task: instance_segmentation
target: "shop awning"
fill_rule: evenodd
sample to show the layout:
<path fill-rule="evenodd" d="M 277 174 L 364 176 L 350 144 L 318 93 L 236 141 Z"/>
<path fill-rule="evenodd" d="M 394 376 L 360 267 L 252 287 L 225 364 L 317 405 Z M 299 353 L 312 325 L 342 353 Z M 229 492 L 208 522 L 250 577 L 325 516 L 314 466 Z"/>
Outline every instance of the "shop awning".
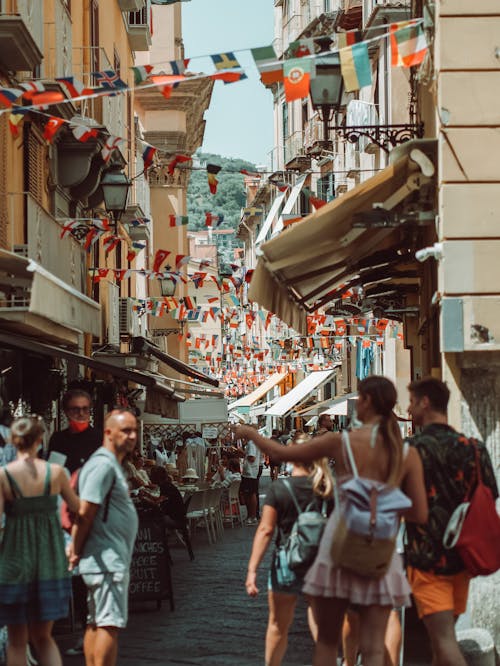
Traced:
<path fill-rule="evenodd" d="M 86 332 L 96 336 L 101 335 L 101 310 L 100 305 L 35 262 L 25 257 L 0 249 L 0 290 L 5 296 L 0 302 L 0 317 L 13 331 L 16 326 L 18 331 L 23 329 L 27 332 L 32 330 L 40 335 L 40 321 L 46 321 L 48 330 L 54 326 L 80 332 Z M 57 337 L 57 331 L 53 330 L 53 337 Z"/>
<path fill-rule="evenodd" d="M 278 399 L 265 413 L 266 416 L 270 416 L 283 417 L 290 413 L 297 405 L 305 400 L 311 393 L 329 380 L 335 372 L 337 368 L 333 368 L 328 370 L 313 372 L 309 375 L 290 391 L 285 395 Z"/>
<path fill-rule="evenodd" d="M 332 416 L 339 415 L 348 415 L 348 401 L 357 399 L 357 392 L 352 392 L 354 393 L 345 394 L 341 396 L 337 396 L 336 398 L 327 400 L 312 406 L 302 412 L 301 411 L 301 416 L 307 417 L 308 416 L 316 416 L 324 414 L 328 414 Z"/>
<path fill-rule="evenodd" d="M 287 377 L 287 373 L 274 373 L 269 377 L 258 387 L 253 391 L 247 395 L 240 398 L 228 406 L 228 410 L 232 410 L 241 407 L 249 407 L 253 405 L 266 395 L 271 390 Z"/>
<path fill-rule="evenodd" d="M 71 361 L 105 374 L 150 388 L 177 401 L 184 401 L 184 397 L 178 394 L 174 388 L 165 383 L 166 378 L 152 373 L 129 370 L 63 348 L 39 342 L 19 335 L 13 336 L 0 332 L 0 344 L 7 347 L 19 349 L 46 356 L 50 356 Z"/>
<path fill-rule="evenodd" d="M 280 192 L 276 197 L 273 202 L 270 209 L 268 214 L 260 230 L 255 242 L 258 244 L 264 241 L 268 233 L 285 197 L 286 192 Z"/>
<path fill-rule="evenodd" d="M 217 387 L 219 386 L 219 381 L 208 376 L 202 373 L 176 358 L 164 352 L 155 344 L 143 337 L 132 337 L 132 352 L 140 354 L 149 353 L 162 362 L 181 374 L 191 377 L 197 381 Z"/>
<path fill-rule="evenodd" d="M 381 278 L 406 281 L 418 280 L 418 270 L 413 254 L 408 247 L 408 240 L 401 235 L 402 224 L 393 222 L 385 223 L 396 207 L 425 183 L 430 183 L 434 167 L 428 158 L 419 150 L 412 150 L 409 156 L 403 157 L 377 174 L 297 223 L 260 247 L 258 265 L 253 274 L 248 299 L 257 302 L 303 335 L 307 334 L 306 315 L 342 295 L 348 287 L 377 281 Z"/>

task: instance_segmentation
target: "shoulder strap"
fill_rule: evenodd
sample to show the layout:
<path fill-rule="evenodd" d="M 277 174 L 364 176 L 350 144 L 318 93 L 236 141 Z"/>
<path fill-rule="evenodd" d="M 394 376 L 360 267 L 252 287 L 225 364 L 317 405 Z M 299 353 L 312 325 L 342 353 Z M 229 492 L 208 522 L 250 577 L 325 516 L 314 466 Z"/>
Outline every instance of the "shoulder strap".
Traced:
<path fill-rule="evenodd" d="M 344 430 L 342 432 L 342 437 L 348 457 L 352 472 L 354 477 L 356 478 L 359 476 L 357 468 L 351 446 L 348 431 Z"/>
<path fill-rule="evenodd" d="M 14 498 L 22 498 L 23 496 L 18 484 L 8 471 L 6 466 L 4 464 L 4 470 L 7 478 Z"/>
<path fill-rule="evenodd" d="M 46 474 L 44 488 L 44 495 L 50 495 L 51 485 L 51 466 L 49 462 L 46 462 Z"/>
<path fill-rule="evenodd" d="M 373 426 L 373 427 L 371 431 L 370 438 L 370 448 L 375 448 L 376 441 L 379 429 L 379 425 L 378 423 Z"/>
<path fill-rule="evenodd" d="M 287 478 L 283 480 L 284 485 L 290 494 L 292 498 L 298 514 L 299 516 L 302 512 L 302 511 L 297 501 L 295 494 L 291 485 Z"/>

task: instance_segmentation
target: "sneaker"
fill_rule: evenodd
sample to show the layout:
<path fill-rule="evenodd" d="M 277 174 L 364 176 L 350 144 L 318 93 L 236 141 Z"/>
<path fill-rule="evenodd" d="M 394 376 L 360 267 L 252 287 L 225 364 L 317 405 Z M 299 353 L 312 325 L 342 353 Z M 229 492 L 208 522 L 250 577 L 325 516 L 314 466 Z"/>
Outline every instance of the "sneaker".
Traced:
<path fill-rule="evenodd" d="M 70 648 L 69 649 L 65 651 L 65 655 L 68 656 L 80 656 L 84 654 L 83 645 L 83 638 L 78 640 L 74 647 Z"/>
<path fill-rule="evenodd" d="M 246 525 L 249 526 L 253 526 L 258 524 L 258 522 L 257 518 L 249 518 L 248 520 L 247 518 Z"/>

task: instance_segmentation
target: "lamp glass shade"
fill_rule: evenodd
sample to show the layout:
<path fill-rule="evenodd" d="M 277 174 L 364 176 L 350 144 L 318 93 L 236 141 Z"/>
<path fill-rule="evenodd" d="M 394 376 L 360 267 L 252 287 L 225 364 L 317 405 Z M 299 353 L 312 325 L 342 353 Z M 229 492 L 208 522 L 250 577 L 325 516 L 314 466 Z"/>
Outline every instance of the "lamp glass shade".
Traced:
<path fill-rule="evenodd" d="M 333 54 L 317 59 L 315 77 L 310 79 L 310 93 L 312 104 L 314 108 L 325 106 L 329 106 L 336 110 L 340 108 L 342 102 L 343 86 L 343 79 L 338 54 Z"/>
<path fill-rule="evenodd" d="M 121 213 L 126 209 L 128 194 L 131 184 L 128 178 L 122 171 L 110 170 L 105 173 L 101 181 L 101 185 L 105 207 L 108 212 Z"/>
<path fill-rule="evenodd" d="M 160 285 L 161 295 L 165 297 L 170 297 L 174 296 L 176 288 L 176 281 L 169 277 L 159 279 Z"/>

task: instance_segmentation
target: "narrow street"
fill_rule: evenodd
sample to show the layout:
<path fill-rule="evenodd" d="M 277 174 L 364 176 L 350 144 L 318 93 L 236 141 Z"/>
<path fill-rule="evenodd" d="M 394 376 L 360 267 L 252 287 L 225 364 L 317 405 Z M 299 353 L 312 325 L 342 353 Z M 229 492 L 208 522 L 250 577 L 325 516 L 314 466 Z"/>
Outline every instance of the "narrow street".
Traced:
<path fill-rule="evenodd" d="M 171 611 L 167 600 L 158 611 L 154 602 L 141 604 L 132 608 L 127 629 L 120 637 L 118 666 L 138 666 L 144 664 L 203 664 L 207 666 L 222 666 L 233 664 L 240 666 L 262 666 L 264 662 L 264 642 L 267 613 L 266 585 L 269 551 L 262 566 L 259 579 L 261 594 L 254 600 L 246 596 L 244 586 L 246 567 L 255 528 L 226 527 L 223 539 L 211 546 L 203 529 L 197 530 L 193 543 L 196 559 L 190 563 L 186 550 L 177 542 L 171 541 L 172 572 L 175 600 L 175 611 Z M 312 643 L 307 626 L 305 602 L 300 599 L 289 637 L 289 645 L 283 666 L 307 666 L 312 661 Z M 418 658 L 427 642 L 426 636 L 416 631 L 413 621 L 411 634 L 406 637 L 407 658 L 404 666 L 423 666 L 431 661 Z M 73 645 L 77 636 L 64 635 L 57 638 L 62 651 Z M 83 666 L 84 658 L 63 656 L 65 666 Z M 261 478 L 261 499 L 270 481 L 268 475 Z"/>

